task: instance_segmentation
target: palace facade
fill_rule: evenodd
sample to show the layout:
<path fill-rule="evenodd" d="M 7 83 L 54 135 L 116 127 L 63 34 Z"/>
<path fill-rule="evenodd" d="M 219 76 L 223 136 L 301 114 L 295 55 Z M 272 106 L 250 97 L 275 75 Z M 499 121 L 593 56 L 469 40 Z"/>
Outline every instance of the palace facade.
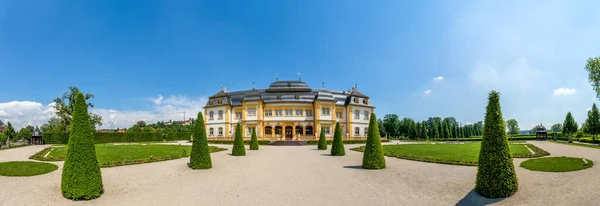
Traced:
<path fill-rule="evenodd" d="M 234 135 L 237 122 L 243 126 L 243 135 L 245 139 L 250 138 L 253 129 L 255 129 L 259 139 L 280 140 L 317 140 L 321 130 L 325 132 L 327 138 L 332 139 L 336 122 L 340 122 L 342 130 L 342 136 L 346 139 L 355 139 L 366 138 L 370 115 L 373 113 L 374 107 L 369 101 L 369 97 L 359 92 L 356 86 L 347 91 L 328 90 L 324 88 L 311 90 L 305 82 L 299 81 L 275 81 L 266 89 L 255 89 L 240 91 L 228 91 L 224 88 L 219 92 L 211 96 L 204 108 L 206 131 L 208 138 L 216 138 L 231 139 Z"/>

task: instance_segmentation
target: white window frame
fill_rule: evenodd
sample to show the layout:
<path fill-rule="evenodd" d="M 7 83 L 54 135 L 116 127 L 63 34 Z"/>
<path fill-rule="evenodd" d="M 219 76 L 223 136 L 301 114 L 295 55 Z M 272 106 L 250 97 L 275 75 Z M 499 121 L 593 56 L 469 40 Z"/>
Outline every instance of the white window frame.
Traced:
<path fill-rule="evenodd" d="M 306 116 L 308 117 L 312 117 L 313 115 L 313 110 L 307 109 L 306 112 Z"/>
<path fill-rule="evenodd" d="M 256 116 L 256 108 L 250 108 L 248 109 L 247 110 L 247 116 Z"/>
<path fill-rule="evenodd" d="M 223 119 L 223 114 L 224 116 L 223 112 L 224 114 L 223 110 L 219 110 L 218 113 L 218 119 Z"/>
<path fill-rule="evenodd" d="M 286 117 L 290 117 L 293 116 L 293 110 L 291 109 L 285 109 L 285 115 Z"/>
<path fill-rule="evenodd" d="M 303 115 L 303 110 L 301 109 L 296 109 L 295 112 L 296 112 L 296 116 L 302 117 Z"/>
<path fill-rule="evenodd" d="M 330 127 L 322 127 L 322 128 L 324 131 L 326 135 L 332 134 L 329 132 L 331 132 L 330 129 Z"/>
<path fill-rule="evenodd" d="M 214 111 L 210 111 L 209 114 L 209 120 L 213 120 L 214 118 Z"/>
<path fill-rule="evenodd" d="M 339 119 L 343 119 L 343 112 L 336 112 L 336 118 Z"/>
<path fill-rule="evenodd" d="M 355 116 L 354 119 L 360 119 L 360 111 L 359 110 L 355 110 L 354 113 Z"/>
<path fill-rule="evenodd" d="M 366 111 L 365 109 L 364 114 L 364 120 L 369 120 L 369 115 L 370 115 L 369 111 Z"/>
<path fill-rule="evenodd" d="M 223 127 L 219 127 L 218 130 L 219 134 L 217 135 L 222 136 L 223 136 Z"/>
<path fill-rule="evenodd" d="M 283 116 L 283 110 L 279 109 L 277 110 L 275 110 L 275 116 L 279 116 L 277 117 Z"/>
<path fill-rule="evenodd" d="M 322 108 L 322 116 L 330 116 L 331 113 L 330 108 Z"/>
<path fill-rule="evenodd" d="M 214 128 L 210 127 L 212 128 L 209 128 L 209 134 L 210 136 L 214 136 Z"/>
<path fill-rule="evenodd" d="M 360 136 L 360 127 L 355 127 L 355 136 Z"/>
<path fill-rule="evenodd" d="M 265 110 L 265 116 L 269 116 L 269 117 L 273 116 L 273 114 L 272 110 Z"/>

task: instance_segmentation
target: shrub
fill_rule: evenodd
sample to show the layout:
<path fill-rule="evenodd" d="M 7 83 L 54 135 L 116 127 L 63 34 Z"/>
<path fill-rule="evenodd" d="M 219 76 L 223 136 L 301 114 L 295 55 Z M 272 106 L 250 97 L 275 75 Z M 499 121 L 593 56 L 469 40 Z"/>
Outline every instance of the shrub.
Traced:
<path fill-rule="evenodd" d="M 62 194 L 66 198 L 76 200 L 87 200 L 99 197 L 103 192 L 102 176 L 96 156 L 95 148 L 93 140 L 93 128 L 89 116 L 85 99 L 82 93 L 77 93 L 75 100 L 73 119 L 71 125 L 71 131 L 68 143 L 69 149 L 68 149 L 63 168 L 61 187 Z"/>
<path fill-rule="evenodd" d="M 518 180 L 515 171 L 506 134 L 506 129 L 501 110 L 499 93 L 493 90 L 489 95 L 489 101 L 486 110 L 483 132 L 484 135 L 482 140 L 478 163 L 478 169 L 475 190 L 482 196 L 489 198 L 498 198 L 512 196 L 518 189 Z"/>
<path fill-rule="evenodd" d="M 345 150 L 341 132 L 341 130 L 339 122 L 337 122 L 336 125 L 335 129 L 333 142 L 331 151 L 331 155 L 334 156 L 344 156 L 345 154 Z"/>
<path fill-rule="evenodd" d="M 318 149 L 321 150 L 326 150 L 327 148 L 327 141 L 325 135 L 324 130 L 321 130 L 319 139 L 318 144 Z"/>
<path fill-rule="evenodd" d="M 381 144 L 381 140 L 378 123 L 375 114 L 371 114 L 370 121 L 368 128 L 367 140 L 365 148 L 365 152 L 363 154 L 363 158 L 362 167 L 366 169 L 382 169 L 386 167 L 386 163 L 384 155 L 383 148 Z"/>
<path fill-rule="evenodd" d="M 211 144 L 227 144 L 231 145 L 234 144 L 235 141 L 229 140 L 210 140 L 209 138 L 208 143 Z M 257 141 L 259 145 L 269 145 L 271 142 L 268 140 L 259 140 Z M 244 144 L 250 145 L 251 141 L 246 141 L 245 139 Z"/>
<path fill-rule="evenodd" d="M 204 122 L 203 116 L 201 112 L 198 112 L 197 118 L 193 128 L 194 140 L 192 144 L 192 150 L 190 156 L 190 168 L 195 169 L 208 169 L 212 168 L 212 163 L 209 149 L 207 139 Z M 187 154 L 182 155 L 186 156 Z"/>
<path fill-rule="evenodd" d="M 365 144 L 366 142 L 366 140 L 344 140 L 344 144 Z M 318 145 L 319 141 L 317 140 L 310 140 L 306 142 L 310 145 Z M 333 142 L 333 140 L 328 140 L 325 142 L 329 145 L 331 145 Z M 388 142 L 391 140 L 387 139 L 382 139 L 381 142 Z"/>
<path fill-rule="evenodd" d="M 235 156 L 245 156 L 246 154 L 244 143 L 242 135 L 242 129 L 240 124 L 238 123 L 236 127 L 235 134 L 235 138 L 233 147 L 232 151 L 232 155 Z"/>
<path fill-rule="evenodd" d="M 251 139 L 250 146 L 250 150 L 259 150 L 259 144 L 257 139 L 256 130 L 257 129 L 253 129 Z"/>

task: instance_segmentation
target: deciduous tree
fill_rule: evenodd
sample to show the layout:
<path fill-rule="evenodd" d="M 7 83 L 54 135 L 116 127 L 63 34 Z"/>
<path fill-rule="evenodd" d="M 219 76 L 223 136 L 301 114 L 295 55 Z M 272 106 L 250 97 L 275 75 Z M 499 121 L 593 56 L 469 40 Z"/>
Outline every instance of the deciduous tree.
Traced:
<path fill-rule="evenodd" d="M 54 99 L 54 108 L 56 111 L 55 113 L 66 127 L 66 129 L 70 129 L 70 126 L 72 121 L 74 110 L 74 101 L 78 93 L 81 93 L 78 87 L 70 86 L 68 92 L 64 93 L 62 97 Z M 96 114 L 90 113 L 88 115 L 93 127 L 96 125 L 101 126 L 102 124 L 102 117 Z M 86 101 L 94 97 L 94 95 L 89 93 L 83 94 Z M 93 104 L 89 103 L 88 104 L 89 107 L 93 107 Z"/>
<path fill-rule="evenodd" d="M 572 137 L 573 133 L 576 133 L 578 129 L 578 125 L 576 121 L 574 119 L 571 113 L 572 112 L 568 112 L 566 117 L 563 123 L 562 133 L 564 134 L 568 134 L 569 143 L 572 143 Z"/>
<path fill-rule="evenodd" d="M 514 135 L 518 135 L 520 130 L 519 126 L 518 125 L 518 121 L 515 119 L 509 119 L 508 121 L 507 119 L 508 132 L 509 134 Z"/>

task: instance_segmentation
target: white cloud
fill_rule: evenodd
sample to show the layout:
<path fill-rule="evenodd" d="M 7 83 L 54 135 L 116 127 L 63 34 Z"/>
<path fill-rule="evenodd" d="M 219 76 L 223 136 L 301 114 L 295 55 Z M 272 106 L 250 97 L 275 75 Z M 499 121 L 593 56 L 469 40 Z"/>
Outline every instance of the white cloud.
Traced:
<path fill-rule="evenodd" d="M 0 103 L 0 117 L 5 123 L 10 122 L 14 127 L 18 129 L 24 127 L 28 125 L 40 125 L 44 123 L 49 119 L 56 115 L 53 107 L 54 103 L 46 105 L 37 102 L 27 101 L 13 101 L 11 102 Z"/>
<path fill-rule="evenodd" d="M 203 111 L 203 107 L 206 103 L 207 97 L 192 98 L 185 96 L 170 96 L 166 98 L 160 95 L 155 98 L 149 98 L 147 100 L 155 104 L 149 109 L 145 110 L 118 110 L 102 108 L 91 108 L 90 112 L 97 114 L 103 117 L 103 125 L 98 128 L 120 128 L 129 127 L 140 120 L 151 122 L 174 120 L 182 120 L 185 112 L 185 118 L 196 118 L 197 113 Z M 46 105 L 37 102 L 25 101 L 12 101 L 14 102 L 0 103 L 0 118 L 5 122 L 10 121 L 17 129 L 29 125 L 35 125 L 40 126 L 48 121 L 51 117 L 55 116 L 55 111 L 53 107 L 53 103 Z"/>
<path fill-rule="evenodd" d="M 572 88 L 559 88 L 554 90 L 554 94 L 555 96 L 566 95 L 570 95 L 575 93 L 576 91 L 576 89 Z"/>
<path fill-rule="evenodd" d="M 425 93 L 423 94 L 428 94 L 426 95 L 431 94 L 432 91 L 431 90 L 427 90 L 423 92 Z"/>
<path fill-rule="evenodd" d="M 440 81 L 444 79 L 444 77 L 442 76 L 437 76 L 439 77 L 434 77 L 433 80 L 436 81 Z"/>

